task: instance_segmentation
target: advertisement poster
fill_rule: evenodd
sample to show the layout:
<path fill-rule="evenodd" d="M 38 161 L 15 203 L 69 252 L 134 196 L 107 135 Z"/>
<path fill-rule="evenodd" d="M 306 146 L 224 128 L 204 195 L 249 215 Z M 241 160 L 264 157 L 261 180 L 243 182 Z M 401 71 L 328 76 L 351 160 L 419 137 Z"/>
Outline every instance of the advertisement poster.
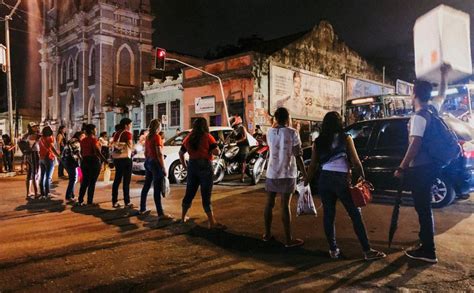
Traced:
<path fill-rule="evenodd" d="M 273 64 L 271 64 L 270 73 L 270 113 L 274 112 L 278 107 L 286 107 L 290 112 L 292 118 L 317 121 L 321 121 L 326 113 L 330 111 L 341 111 L 344 85 L 343 80 L 331 79 L 305 70 L 291 69 Z"/>
<path fill-rule="evenodd" d="M 396 93 L 402 95 L 412 95 L 413 91 L 414 84 L 404 81 L 397 79 L 396 84 Z"/>
<path fill-rule="evenodd" d="M 395 93 L 395 89 L 393 86 L 376 82 L 376 81 L 367 80 L 354 77 L 346 75 L 346 101 L 361 97 Z"/>
<path fill-rule="evenodd" d="M 195 98 L 195 113 L 197 114 L 210 113 L 214 113 L 215 111 L 215 97 L 213 96 L 210 96 L 206 97 L 199 97 Z"/>

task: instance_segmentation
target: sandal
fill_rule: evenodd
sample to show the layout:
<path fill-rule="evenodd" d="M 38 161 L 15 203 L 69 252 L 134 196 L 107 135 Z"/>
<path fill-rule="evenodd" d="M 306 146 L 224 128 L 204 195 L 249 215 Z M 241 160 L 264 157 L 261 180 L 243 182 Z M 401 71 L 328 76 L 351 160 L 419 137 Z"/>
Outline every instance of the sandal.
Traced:
<path fill-rule="evenodd" d="M 262 237 L 262 240 L 265 242 L 271 241 L 275 239 L 273 235 L 268 235 L 264 234 Z"/>
<path fill-rule="evenodd" d="M 168 215 L 161 215 L 163 216 L 159 216 L 158 220 L 160 221 L 169 220 L 173 220 L 174 218 L 172 216 Z"/>
<path fill-rule="evenodd" d="M 305 243 L 304 242 L 302 239 L 293 239 L 290 243 L 286 244 L 285 243 L 285 248 L 293 248 L 301 246 Z"/>

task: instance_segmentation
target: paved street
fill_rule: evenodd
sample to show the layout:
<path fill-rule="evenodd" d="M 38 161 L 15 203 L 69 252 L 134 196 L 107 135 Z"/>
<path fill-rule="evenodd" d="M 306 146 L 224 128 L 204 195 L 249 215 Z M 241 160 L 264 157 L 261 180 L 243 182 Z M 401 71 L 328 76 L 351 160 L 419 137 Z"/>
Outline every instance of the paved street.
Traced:
<path fill-rule="evenodd" d="M 248 186 L 230 182 L 214 187 L 213 204 L 218 219 L 230 228 L 224 232 L 209 231 L 198 197 L 190 211 L 191 223 L 161 223 L 157 225 L 155 212 L 145 217 L 136 216 L 136 212 L 112 208 L 110 201 L 111 186 L 103 183 L 98 184 L 96 199 L 100 207 L 77 208 L 62 204 L 62 196 L 48 201 L 24 201 L 24 177 L 0 178 L 0 291 L 66 291 L 89 290 L 98 292 L 109 291 L 206 291 L 210 292 L 233 291 L 273 291 L 374 290 L 415 289 L 443 291 L 452 290 L 473 290 L 474 253 L 472 247 L 474 218 L 472 212 L 474 204 L 472 200 L 457 203 L 450 207 L 435 212 L 437 229 L 436 238 L 440 262 L 435 266 L 409 260 L 403 255 L 402 248 L 413 245 L 417 238 L 417 221 L 412 207 L 402 207 L 399 227 L 393 249 L 387 249 L 387 236 L 392 205 L 375 203 L 362 210 L 373 247 L 383 250 L 390 255 L 384 260 L 369 262 L 361 261 L 361 252 L 349 220 L 342 207 L 338 205 L 337 233 L 340 246 L 345 256 L 343 260 L 333 261 L 327 257 L 327 247 L 322 226 L 322 210 L 317 218 L 306 216 L 294 219 L 295 235 L 304 239 L 306 243 L 303 248 L 285 250 L 280 242 L 264 243 L 260 240 L 263 227 L 262 213 L 265 200 L 263 186 Z M 184 187 L 172 185 L 172 195 L 163 201 L 166 211 L 175 216 L 179 216 Z M 282 240 L 283 235 L 277 203 L 274 224 L 276 240 Z M 137 204 L 141 185 L 134 176 L 132 186 L 133 203 Z M 55 193 L 64 193 L 66 182 L 60 181 Z M 151 191 L 148 206 L 153 207 Z M 316 197 L 316 205 L 320 206 L 320 200 Z M 297 207 L 293 199 L 293 211 Z"/>

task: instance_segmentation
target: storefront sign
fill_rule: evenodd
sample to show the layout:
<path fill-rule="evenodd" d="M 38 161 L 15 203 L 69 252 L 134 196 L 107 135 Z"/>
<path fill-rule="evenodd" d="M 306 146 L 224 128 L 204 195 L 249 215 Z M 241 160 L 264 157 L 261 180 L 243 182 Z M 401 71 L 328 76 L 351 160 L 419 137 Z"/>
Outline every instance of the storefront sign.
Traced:
<path fill-rule="evenodd" d="M 306 120 L 321 121 L 326 113 L 330 111 L 335 111 L 340 112 L 342 107 L 343 89 L 344 84 L 342 80 L 334 79 L 303 70 L 290 68 L 274 64 L 270 64 L 270 113 L 272 113 L 279 107 L 284 107 L 288 108 L 293 118 Z"/>
<path fill-rule="evenodd" d="M 378 95 L 395 93 L 395 88 L 390 85 L 380 83 L 375 81 L 358 78 L 346 75 L 346 101 L 361 97 Z"/>
<path fill-rule="evenodd" d="M 412 95 L 414 86 L 414 84 L 404 81 L 397 79 L 396 82 L 396 93 L 402 95 Z"/>
<path fill-rule="evenodd" d="M 206 97 L 199 97 L 195 98 L 195 113 L 197 114 L 210 113 L 214 113 L 215 111 L 215 97 L 213 96 L 210 96 Z"/>

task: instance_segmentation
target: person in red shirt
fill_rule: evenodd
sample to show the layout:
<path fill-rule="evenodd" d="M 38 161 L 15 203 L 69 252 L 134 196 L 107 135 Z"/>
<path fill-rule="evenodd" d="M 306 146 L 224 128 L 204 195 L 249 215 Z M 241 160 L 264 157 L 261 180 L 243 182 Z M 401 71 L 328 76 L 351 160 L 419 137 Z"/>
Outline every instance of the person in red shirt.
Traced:
<path fill-rule="evenodd" d="M 96 128 L 94 124 L 89 124 L 84 127 L 86 135 L 87 136 L 80 141 L 81 155 L 82 159 L 81 166 L 83 177 L 79 191 L 79 196 L 78 200 L 77 205 L 82 206 L 84 205 L 84 197 L 87 190 L 88 194 L 87 199 L 87 204 L 93 205 L 93 200 L 95 189 L 95 185 L 100 172 L 101 166 L 100 158 L 104 161 L 106 160 L 101 153 L 98 140 L 96 136 Z"/>
<path fill-rule="evenodd" d="M 131 155 L 133 147 L 133 141 L 132 143 L 133 136 L 130 131 L 132 122 L 129 118 L 123 118 L 120 122 L 119 130 L 114 135 L 112 144 L 113 148 L 112 155 L 116 171 L 112 189 L 112 203 L 113 207 L 118 208 L 121 206 L 118 202 L 118 192 L 119 186 L 123 181 L 123 189 L 124 203 L 126 207 L 132 208 L 134 206 L 130 202 L 130 184 L 132 172 L 132 162 Z"/>
<path fill-rule="evenodd" d="M 220 152 L 214 137 L 210 134 L 206 119 L 201 117 L 196 119 L 193 123 L 193 131 L 184 139 L 183 144 L 179 153 L 181 163 L 187 171 L 187 181 L 186 192 L 182 202 L 182 221 L 186 222 L 187 218 L 186 215 L 198 190 L 199 186 L 201 186 L 202 205 L 208 217 L 209 224 L 209 228 L 214 229 L 225 229 L 227 227 L 217 222 L 214 216 L 211 205 L 211 198 L 213 183 L 213 176 L 212 159 L 213 155 L 219 155 Z M 189 154 L 189 163 L 186 162 L 184 156 L 187 151 Z"/>
<path fill-rule="evenodd" d="M 140 214 L 145 214 L 150 212 L 146 209 L 146 201 L 148 192 L 153 182 L 153 192 L 155 204 L 159 219 L 157 220 L 171 220 L 172 217 L 164 213 L 161 201 L 162 184 L 164 176 L 167 176 L 167 172 L 164 166 L 163 147 L 163 141 L 159 133 L 161 130 L 161 123 L 159 119 L 154 119 L 150 122 L 149 131 L 145 141 L 145 171 L 146 169 L 145 182 L 141 192 L 140 209 Z"/>
<path fill-rule="evenodd" d="M 53 132 L 50 126 L 45 126 L 42 131 L 42 135 L 38 142 L 40 151 L 39 150 L 40 164 L 40 193 L 41 197 L 46 198 L 50 197 L 50 184 L 52 176 L 54 169 L 54 164 L 55 156 L 60 157 L 60 155 L 54 146 L 54 141 Z"/>

